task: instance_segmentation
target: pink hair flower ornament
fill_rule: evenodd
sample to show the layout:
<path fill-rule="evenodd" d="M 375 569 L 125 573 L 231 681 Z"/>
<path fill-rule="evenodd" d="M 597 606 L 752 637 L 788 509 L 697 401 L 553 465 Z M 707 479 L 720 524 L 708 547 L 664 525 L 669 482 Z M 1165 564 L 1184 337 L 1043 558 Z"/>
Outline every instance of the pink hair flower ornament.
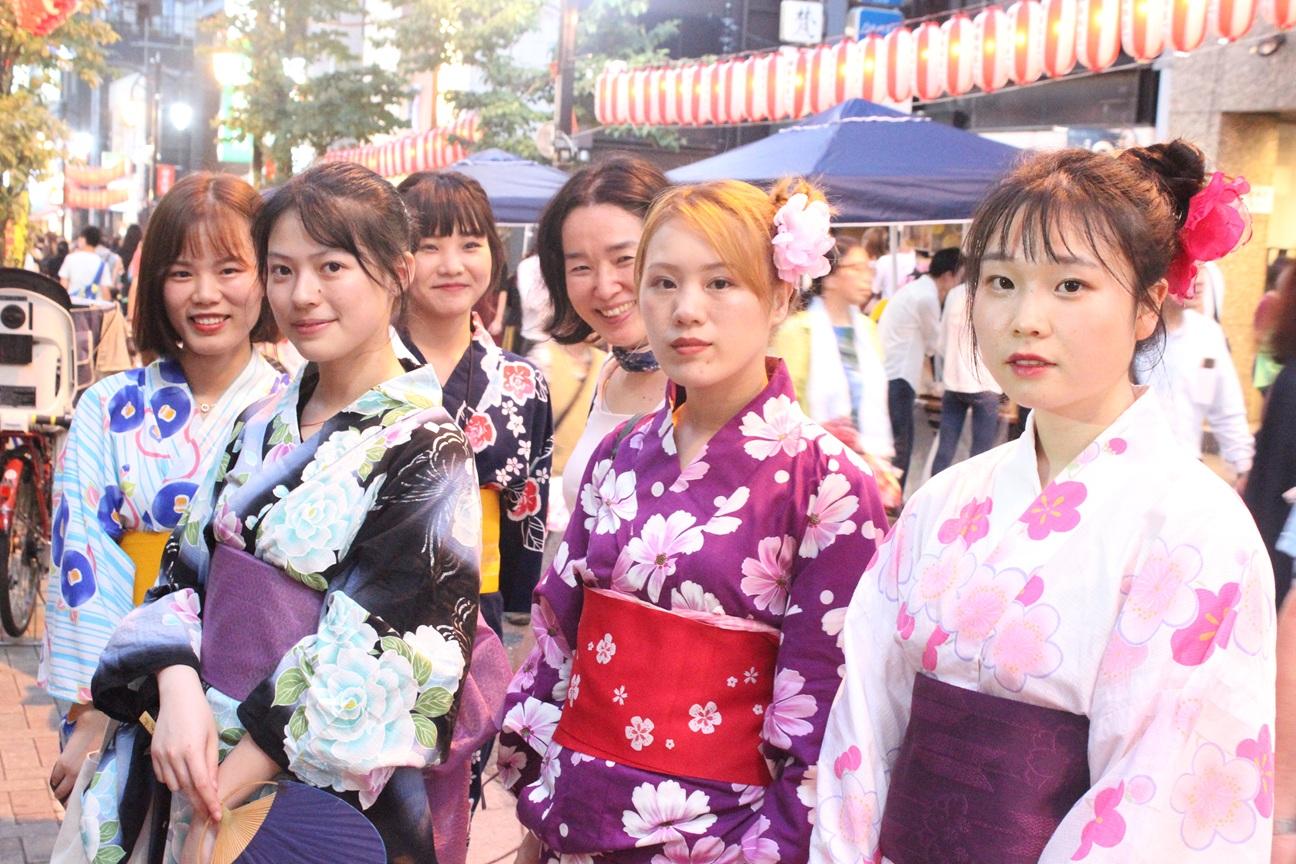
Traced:
<path fill-rule="evenodd" d="M 1167 273 L 1169 293 L 1184 301 L 1191 300 L 1196 294 L 1195 279 L 1200 262 L 1218 260 L 1233 251 L 1241 242 L 1248 229 L 1249 221 L 1241 196 L 1250 191 L 1249 183 L 1241 176 L 1230 181 L 1220 172 L 1215 172 L 1203 188 L 1191 198 L 1187 215 L 1178 235 L 1180 250 L 1171 263 Z"/>
<path fill-rule="evenodd" d="M 794 285 L 804 276 L 816 278 L 826 275 L 832 267 L 826 255 L 835 243 L 830 232 L 830 213 L 827 203 L 821 200 L 810 201 L 805 193 L 796 193 L 777 212 L 774 219 L 773 257 L 779 279 Z"/>

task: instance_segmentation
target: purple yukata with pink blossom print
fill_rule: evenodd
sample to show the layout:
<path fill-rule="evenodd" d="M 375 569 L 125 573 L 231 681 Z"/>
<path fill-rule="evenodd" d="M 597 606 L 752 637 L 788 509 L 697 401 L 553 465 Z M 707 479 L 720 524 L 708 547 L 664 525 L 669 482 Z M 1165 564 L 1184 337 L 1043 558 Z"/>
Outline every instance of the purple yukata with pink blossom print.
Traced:
<path fill-rule="evenodd" d="M 1235 492 L 1190 454 L 1179 449 L 1157 402 L 1142 388 L 1134 403 L 1044 489 L 1039 488 L 1033 419 L 1022 437 L 941 473 L 913 496 L 854 594 L 844 625 L 846 677 L 832 709 L 818 768 L 818 795 L 811 855 L 815 862 L 881 862 L 890 860 L 878 841 L 893 769 L 908 725 L 915 675 L 927 675 L 941 683 L 1088 717 L 1089 789 L 1067 811 L 1043 850 L 1041 862 L 1269 862 L 1274 803 L 1275 621 L 1273 574 L 1255 525 Z M 922 841 L 935 850 L 957 850 L 957 818 Z M 957 759 L 939 771 L 959 769 Z"/>
<path fill-rule="evenodd" d="M 686 395 L 677 390 L 618 444 L 616 432 L 603 441 L 591 459 L 581 487 L 580 502 L 555 561 L 537 588 L 532 620 L 538 644 L 511 684 L 498 761 L 504 784 L 518 795 L 519 817 L 546 847 L 541 861 L 580 864 L 602 861 L 684 864 L 688 862 L 772 864 L 807 860 L 820 739 L 843 660 L 839 637 L 846 604 L 886 529 L 885 515 L 869 470 L 799 409 L 784 365 L 771 360 L 769 385 L 710 439 L 704 450 L 683 469 L 675 447 L 673 413 Z M 586 586 L 604 589 L 665 610 L 702 612 L 752 620 L 779 632 L 771 703 L 751 706 L 762 717 L 761 748 L 774 780 L 767 785 L 746 785 L 667 774 L 593 757 L 561 746 L 552 739 L 565 706 L 581 685 L 571 674 L 574 652 L 589 650 L 601 664 L 617 656 L 616 634 L 590 646 L 575 644 Z M 635 751 L 674 746 L 662 731 L 669 718 L 637 717 L 624 733 Z M 701 737 L 729 720 L 712 706 L 699 705 L 688 715 L 668 720 Z M 728 678 L 728 687 L 752 686 L 759 672 L 755 668 Z M 636 698 L 634 684 L 606 695 L 620 706 Z"/>

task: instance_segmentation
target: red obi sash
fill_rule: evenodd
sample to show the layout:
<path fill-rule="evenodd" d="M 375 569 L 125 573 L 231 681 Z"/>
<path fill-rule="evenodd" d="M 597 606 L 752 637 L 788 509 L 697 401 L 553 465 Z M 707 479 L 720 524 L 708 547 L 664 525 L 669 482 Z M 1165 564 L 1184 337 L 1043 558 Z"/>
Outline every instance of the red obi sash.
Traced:
<path fill-rule="evenodd" d="M 763 716 L 772 700 L 774 671 L 779 639 L 776 629 L 745 619 L 698 612 L 665 610 L 622 594 L 586 586 L 568 695 L 554 738 L 560 745 L 586 754 L 662 774 L 752 785 L 768 785 L 772 776 L 761 752 Z"/>

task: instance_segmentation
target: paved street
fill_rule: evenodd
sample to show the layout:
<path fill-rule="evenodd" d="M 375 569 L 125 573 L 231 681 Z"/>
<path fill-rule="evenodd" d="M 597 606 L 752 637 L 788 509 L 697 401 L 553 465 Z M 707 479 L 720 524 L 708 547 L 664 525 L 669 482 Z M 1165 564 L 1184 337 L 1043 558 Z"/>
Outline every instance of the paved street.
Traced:
<path fill-rule="evenodd" d="M 37 864 L 48 861 L 63 812 L 48 788 L 48 776 L 58 752 L 55 712 L 51 701 L 35 683 L 39 646 L 37 619 L 25 639 L 14 641 L 0 635 L 0 864 Z M 486 807 L 478 811 L 474 820 L 468 864 L 493 864 L 511 862 L 522 833 L 514 815 L 513 799 L 495 782 L 486 789 Z M 523 640 L 521 632 L 511 628 L 508 641 L 516 664 Z"/>

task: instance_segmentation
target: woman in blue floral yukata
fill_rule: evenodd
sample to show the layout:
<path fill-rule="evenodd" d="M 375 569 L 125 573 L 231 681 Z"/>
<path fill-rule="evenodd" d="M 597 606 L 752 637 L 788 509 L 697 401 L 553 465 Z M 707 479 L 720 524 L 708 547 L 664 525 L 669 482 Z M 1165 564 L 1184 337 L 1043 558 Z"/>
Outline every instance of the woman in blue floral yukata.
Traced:
<path fill-rule="evenodd" d="M 885 515 L 867 466 L 799 409 L 785 364 L 766 355 L 771 332 L 786 316 L 796 281 L 827 271 L 829 209 L 816 191 L 803 184 L 770 194 L 747 184 L 728 181 L 668 190 L 649 209 L 634 264 L 637 299 L 653 354 L 670 380 L 664 407 L 623 424 L 595 449 L 581 485 L 579 504 L 554 562 L 536 591 L 532 616 L 537 645 L 511 686 L 498 761 L 503 782 L 518 795 L 519 818 L 530 831 L 518 862 L 673 864 L 689 862 L 801 863 L 808 857 L 815 760 L 842 663 L 840 624 L 856 582 L 886 529 Z"/>
<path fill-rule="evenodd" d="M 483 508 L 482 605 L 485 618 L 497 632 L 502 632 L 502 613 L 529 613 L 531 596 L 540 575 L 544 546 L 552 445 L 552 423 L 547 382 L 536 367 L 524 358 L 500 349 L 471 310 L 480 297 L 501 285 L 507 263 L 488 197 L 478 181 L 458 172 L 420 172 L 407 177 L 398 187 L 415 221 L 415 277 L 409 293 L 409 314 L 400 336 L 410 355 L 433 366 L 442 385 L 444 405 L 466 434 L 475 456 Z"/>
<path fill-rule="evenodd" d="M 56 474 L 53 542 L 40 681 L 57 703 L 63 720 L 64 748 L 51 773 L 50 785 L 59 801 L 66 801 L 88 752 L 99 747 L 108 719 L 91 705 L 90 681 L 113 630 L 156 582 L 163 546 L 222 450 L 240 413 L 283 383 L 282 377 L 250 345 L 275 337 L 272 317 L 263 307 L 250 226 L 263 201 L 246 182 L 229 175 L 197 173 L 182 179 L 159 203 L 143 245 L 136 295 L 135 343 L 141 352 L 160 358 L 146 367 L 114 375 L 93 385 L 79 401 Z"/>
<path fill-rule="evenodd" d="M 297 176 L 271 196 L 253 228 L 259 264 L 276 321 L 309 363 L 286 391 L 246 412 L 216 472 L 214 487 L 202 492 L 165 550 L 164 583 L 116 630 L 92 683 L 96 706 L 124 723 L 85 796 L 81 825 L 88 858 L 95 861 L 128 857 L 139 842 L 163 843 L 164 860 L 186 860 L 206 844 L 225 806 L 238 804 L 249 784 L 284 775 L 337 794 L 362 811 L 379 830 L 391 862 L 436 862 L 436 815 L 429 806 L 423 770 L 441 761 L 450 744 L 478 619 L 479 500 L 472 456 L 463 434 L 442 407 L 432 367 L 403 366 L 393 350 L 388 329 L 413 272 L 407 212 L 395 191 L 373 172 L 350 163 L 328 163 Z M 165 806 L 164 786 L 173 793 L 169 834 L 162 838 L 145 811 Z M 157 719 L 151 741 L 138 718 Z"/>

